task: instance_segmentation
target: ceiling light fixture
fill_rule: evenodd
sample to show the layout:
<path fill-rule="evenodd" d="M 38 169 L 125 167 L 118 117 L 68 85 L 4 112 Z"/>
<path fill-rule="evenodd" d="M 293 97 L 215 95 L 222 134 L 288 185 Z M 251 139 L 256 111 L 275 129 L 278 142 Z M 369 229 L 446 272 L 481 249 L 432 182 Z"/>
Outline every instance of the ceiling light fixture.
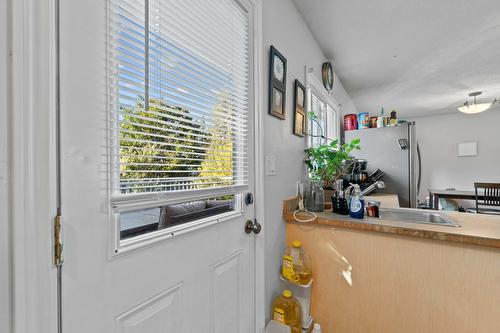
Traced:
<path fill-rule="evenodd" d="M 476 98 L 482 94 L 482 92 L 474 92 L 469 94 L 470 97 L 473 97 L 474 100 L 473 103 L 469 103 L 469 101 L 466 101 L 463 106 L 458 107 L 457 109 L 461 112 L 468 114 L 474 114 L 479 113 L 485 111 L 490 108 L 493 104 L 497 102 L 497 100 L 496 99 L 489 103 L 477 103 Z"/>

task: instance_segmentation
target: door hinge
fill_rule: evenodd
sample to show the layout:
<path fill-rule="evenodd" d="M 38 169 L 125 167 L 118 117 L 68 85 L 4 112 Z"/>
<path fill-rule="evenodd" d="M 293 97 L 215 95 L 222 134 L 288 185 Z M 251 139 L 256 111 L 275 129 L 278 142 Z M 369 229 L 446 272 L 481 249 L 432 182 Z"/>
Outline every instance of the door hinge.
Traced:
<path fill-rule="evenodd" d="M 63 253 L 63 232 L 62 217 L 59 215 L 57 215 L 54 220 L 54 264 L 57 266 L 62 266 L 63 262 L 64 262 Z"/>

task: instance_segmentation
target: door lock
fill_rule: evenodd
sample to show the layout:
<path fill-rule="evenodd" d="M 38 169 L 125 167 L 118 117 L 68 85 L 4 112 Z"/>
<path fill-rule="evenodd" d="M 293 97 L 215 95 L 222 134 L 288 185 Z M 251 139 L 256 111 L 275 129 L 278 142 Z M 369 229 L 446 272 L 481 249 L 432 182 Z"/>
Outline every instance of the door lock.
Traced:
<path fill-rule="evenodd" d="M 247 206 L 253 204 L 254 200 L 253 195 L 252 193 L 247 193 L 245 196 L 245 203 Z"/>
<path fill-rule="evenodd" d="M 255 219 L 254 221 L 250 220 L 247 220 L 245 224 L 245 231 L 248 235 L 249 234 L 253 232 L 255 234 L 259 234 L 262 228 L 260 223 L 258 223 Z"/>

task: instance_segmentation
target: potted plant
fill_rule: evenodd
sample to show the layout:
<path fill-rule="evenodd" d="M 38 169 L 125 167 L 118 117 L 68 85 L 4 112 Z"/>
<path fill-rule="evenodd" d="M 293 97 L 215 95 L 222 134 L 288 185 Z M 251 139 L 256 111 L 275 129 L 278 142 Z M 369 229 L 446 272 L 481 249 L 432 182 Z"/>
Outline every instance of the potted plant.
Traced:
<path fill-rule="evenodd" d="M 308 168 L 310 180 L 321 182 L 323 189 L 329 191 L 325 196 L 325 200 L 329 200 L 334 185 L 337 180 L 341 179 L 349 173 L 355 160 L 350 153 L 354 150 L 360 150 L 360 139 L 354 139 L 350 142 L 340 144 L 338 139 L 331 140 L 321 136 L 325 140 L 323 144 L 315 147 L 310 147 L 305 150 L 306 157 L 304 161 Z M 317 121 L 317 116 L 311 112 L 307 115 L 321 127 Z"/>

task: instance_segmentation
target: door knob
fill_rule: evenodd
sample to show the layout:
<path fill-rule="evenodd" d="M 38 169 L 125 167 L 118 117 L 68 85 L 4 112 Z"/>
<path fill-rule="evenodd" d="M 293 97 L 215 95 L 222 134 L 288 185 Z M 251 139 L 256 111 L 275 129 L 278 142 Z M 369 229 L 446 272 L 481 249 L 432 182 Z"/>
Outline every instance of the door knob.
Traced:
<path fill-rule="evenodd" d="M 248 220 L 245 224 L 245 231 L 248 235 L 249 234 L 253 232 L 255 234 L 259 234 L 261 230 L 261 224 L 256 221 L 257 220 L 251 221 L 253 220 Z"/>

